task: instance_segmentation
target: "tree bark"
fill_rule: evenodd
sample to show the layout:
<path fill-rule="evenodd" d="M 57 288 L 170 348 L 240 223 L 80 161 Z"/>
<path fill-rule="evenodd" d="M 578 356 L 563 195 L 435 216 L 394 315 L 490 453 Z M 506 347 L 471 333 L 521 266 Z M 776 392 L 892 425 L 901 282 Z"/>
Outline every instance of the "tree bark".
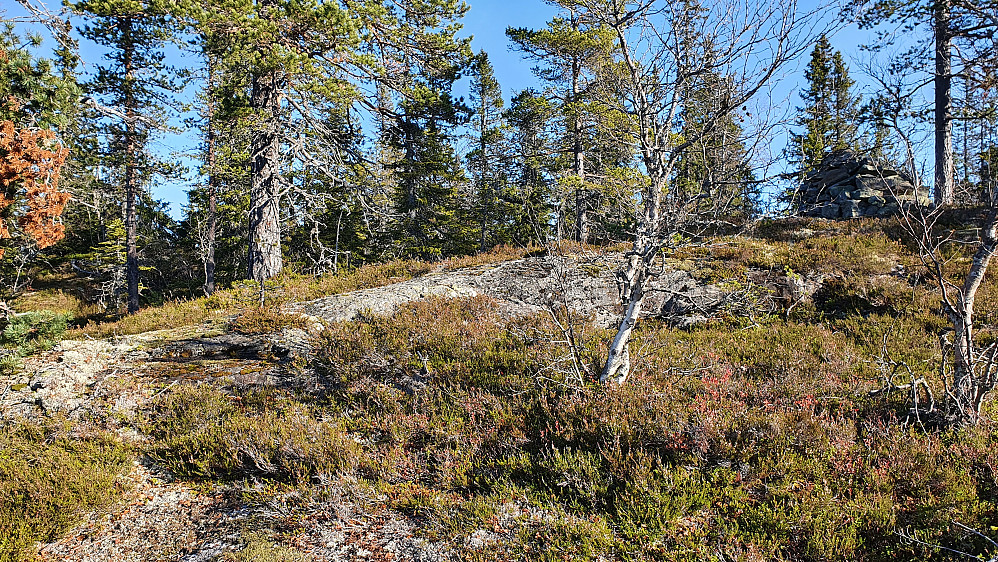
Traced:
<path fill-rule="evenodd" d="M 990 361 L 981 372 L 979 358 L 975 356 L 973 327 L 976 295 L 985 277 L 988 268 L 998 246 L 998 210 L 993 205 L 981 233 L 981 244 L 973 257 L 972 264 L 959 294 L 955 308 L 948 311 L 954 330 L 954 376 L 949 396 L 955 403 L 956 411 L 950 413 L 951 421 L 974 424 L 979 420 L 981 406 L 985 397 L 995 386 L 996 381 Z"/>
<path fill-rule="evenodd" d="M 642 256 L 635 252 L 628 257 L 628 263 L 618 276 L 620 281 L 621 299 L 625 306 L 625 311 L 617 332 L 610 346 L 607 360 L 600 378 L 601 382 L 615 382 L 621 384 L 625 382 L 630 370 L 629 340 L 640 314 L 645 294 L 644 288 L 647 277 L 648 268 Z"/>
<path fill-rule="evenodd" d="M 589 193 L 584 184 L 585 180 L 585 156 L 583 144 L 582 127 L 579 104 L 581 91 L 580 81 L 581 69 L 581 62 L 577 58 L 572 60 L 571 97 L 573 111 L 571 131 L 572 137 L 573 173 L 580 183 L 576 193 L 576 216 L 575 235 L 576 241 L 585 244 L 589 239 Z M 574 22 L 576 31 L 578 29 L 578 22 Z"/>
<path fill-rule="evenodd" d="M 137 246 L 137 218 L 136 203 L 139 179 L 137 173 L 139 143 L 137 138 L 136 121 L 139 109 L 133 89 L 134 75 L 134 44 L 130 39 L 133 22 L 131 18 L 126 17 L 119 20 L 122 36 L 127 38 L 123 43 L 123 68 L 125 75 L 123 98 L 126 117 L 125 146 L 125 156 L 126 160 L 124 181 L 125 201 L 127 311 L 131 314 L 139 311 L 139 272 Z"/>
<path fill-rule="evenodd" d="M 277 122 L 280 105 L 277 70 L 269 70 L 254 76 L 250 104 L 255 111 L 257 122 L 251 145 L 251 183 L 249 225 L 249 257 L 248 278 L 261 282 L 280 273 L 282 266 L 280 214 L 279 138 L 277 128 Z"/>
<path fill-rule="evenodd" d="M 487 129 L 489 125 L 485 99 L 486 95 L 483 86 L 478 96 L 482 104 L 479 112 L 479 141 L 480 191 L 479 195 L 480 201 L 480 235 L 479 252 L 486 252 L 488 240 L 488 223 L 493 199 L 490 167 L 491 163 L 488 157 Z"/>
<path fill-rule="evenodd" d="M 935 57 L 934 95 L 935 99 L 934 115 L 935 127 L 935 183 L 934 196 L 936 204 L 946 205 L 952 203 L 954 197 L 952 111 L 952 36 L 950 28 L 950 11 L 949 0 L 937 0 L 934 9 Z"/>
<path fill-rule="evenodd" d="M 205 235 L 204 261 L 205 273 L 204 293 L 209 296 L 215 292 L 215 273 L 216 265 L 215 256 L 217 232 L 217 175 L 215 169 L 215 148 L 214 103 L 209 103 L 209 116 L 206 145 L 206 165 L 208 169 L 208 223 Z"/>

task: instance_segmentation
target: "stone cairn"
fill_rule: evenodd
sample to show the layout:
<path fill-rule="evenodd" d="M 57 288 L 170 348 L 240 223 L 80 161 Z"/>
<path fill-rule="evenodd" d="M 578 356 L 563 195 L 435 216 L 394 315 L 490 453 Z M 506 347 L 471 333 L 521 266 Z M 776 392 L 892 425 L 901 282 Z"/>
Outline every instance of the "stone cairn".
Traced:
<path fill-rule="evenodd" d="M 915 185 L 907 175 L 883 166 L 871 159 L 847 150 L 839 150 L 831 153 L 824 157 L 817 169 L 810 173 L 803 179 L 793 200 L 799 215 L 816 216 L 830 219 L 891 216 L 913 205 L 928 206 L 931 202 L 927 189 L 916 190 Z"/>

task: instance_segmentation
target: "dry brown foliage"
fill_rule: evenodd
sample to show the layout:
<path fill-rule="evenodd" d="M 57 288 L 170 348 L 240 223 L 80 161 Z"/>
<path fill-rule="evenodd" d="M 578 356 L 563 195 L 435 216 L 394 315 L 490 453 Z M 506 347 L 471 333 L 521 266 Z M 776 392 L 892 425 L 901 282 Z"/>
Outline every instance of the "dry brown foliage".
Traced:
<path fill-rule="evenodd" d="M 41 249 L 50 246 L 64 238 L 65 230 L 59 219 L 70 197 L 69 193 L 58 190 L 60 171 L 68 155 L 68 150 L 58 142 L 54 131 L 29 128 L 19 128 L 11 121 L 2 121 L 0 125 L 0 210 L 4 218 L 0 221 L 0 239 L 11 238 L 10 223 L 14 216 L 21 229 L 32 238 Z M 0 247 L 0 257 L 4 253 Z"/>

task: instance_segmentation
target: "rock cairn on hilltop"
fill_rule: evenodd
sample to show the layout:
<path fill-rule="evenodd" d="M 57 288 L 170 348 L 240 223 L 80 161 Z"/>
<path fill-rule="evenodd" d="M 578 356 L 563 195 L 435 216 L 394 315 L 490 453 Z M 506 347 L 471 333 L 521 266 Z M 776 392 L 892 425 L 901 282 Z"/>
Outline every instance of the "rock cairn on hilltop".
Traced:
<path fill-rule="evenodd" d="M 824 157 L 817 169 L 807 175 L 801 182 L 794 201 L 798 214 L 806 216 L 816 216 L 831 219 L 846 219 L 864 217 L 881 217 L 893 215 L 899 211 L 916 204 L 926 206 L 931 203 L 927 189 L 916 189 L 913 181 L 905 174 L 882 165 L 872 159 L 848 150 L 839 150 L 831 153 Z"/>

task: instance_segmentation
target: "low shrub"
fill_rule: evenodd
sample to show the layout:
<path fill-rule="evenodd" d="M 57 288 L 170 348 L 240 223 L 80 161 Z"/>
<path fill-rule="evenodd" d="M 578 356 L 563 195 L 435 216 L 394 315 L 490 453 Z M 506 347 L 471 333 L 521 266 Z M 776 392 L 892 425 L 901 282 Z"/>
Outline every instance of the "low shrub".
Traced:
<path fill-rule="evenodd" d="M 182 385 L 157 399 L 142 424 L 142 430 L 155 440 L 147 451 L 150 456 L 181 476 L 205 478 L 236 479 L 252 476 L 299 484 L 307 483 L 318 474 L 330 474 L 349 469 L 356 461 L 356 444 L 346 433 L 343 422 L 318 415 L 308 406 L 272 391 L 259 391 L 234 396 L 208 386 Z"/>
<path fill-rule="evenodd" d="M 68 314 L 55 313 L 50 311 L 40 311 L 17 314 L 13 316 L 0 334 L 0 346 L 3 352 L 0 358 L 0 373 L 10 375 L 20 370 L 22 364 L 21 358 L 42 351 L 50 349 L 58 343 L 67 329 L 67 324 L 70 319 Z"/>
<path fill-rule="evenodd" d="M 87 512 L 108 507 L 124 493 L 121 477 L 130 468 L 132 457 L 130 450 L 113 436 L 105 434 L 87 435 L 70 435 L 64 427 L 55 424 L 43 427 L 24 424 L 8 425 L 0 428 L 0 562 L 14 562 L 33 559 L 29 551 L 36 541 L 46 542 L 54 540 L 67 531 Z"/>

